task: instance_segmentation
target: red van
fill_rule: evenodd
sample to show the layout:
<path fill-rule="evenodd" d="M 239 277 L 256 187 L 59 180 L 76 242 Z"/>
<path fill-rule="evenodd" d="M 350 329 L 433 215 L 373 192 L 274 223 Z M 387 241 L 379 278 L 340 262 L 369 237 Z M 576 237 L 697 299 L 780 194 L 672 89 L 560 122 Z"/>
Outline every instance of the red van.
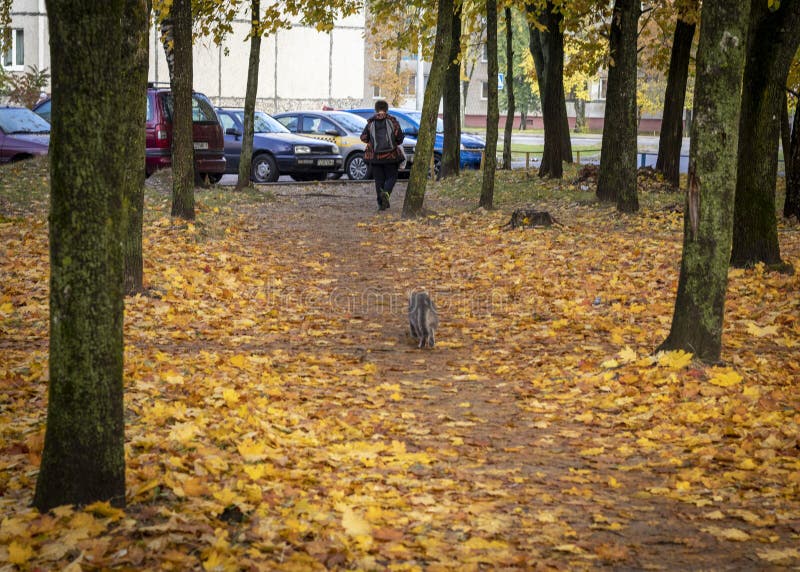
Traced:
<path fill-rule="evenodd" d="M 195 173 L 202 178 L 208 177 L 211 182 L 218 182 L 225 172 L 226 161 L 224 153 L 224 139 L 222 127 L 212 104 L 206 96 L 194 91 L 192 98 L 193 132 Z M 150 84 L 147 91 L 146 144 L 146 172 L 147 176 L 160 169 L 171 167 L 171 162 L 174 102 L 170 88 L 160 88 Z"/>

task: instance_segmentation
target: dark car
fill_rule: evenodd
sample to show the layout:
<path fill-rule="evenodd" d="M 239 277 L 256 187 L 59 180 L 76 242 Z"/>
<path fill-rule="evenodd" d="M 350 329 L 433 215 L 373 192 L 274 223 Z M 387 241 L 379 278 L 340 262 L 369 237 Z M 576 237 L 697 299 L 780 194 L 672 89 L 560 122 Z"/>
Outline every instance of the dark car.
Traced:
<path fill-rule="evenodd" d="M 324 140 L 335 142 L 340 149 L 344 160 L 343 174 L 354 180 L 364 180 L 372 177 L 370 168 L 364 159 L 364 150 L 366 146 L 359 138 L 366 124 L 366 120 L 351 113 L 340 111 L 325 111 L 295 111 L 276 114 L 275 118 L 288 128 L 291 132 Z M 403 147 L 407 157 L 406 171 L 413 161 L 416 140 L 410 137 L 404 140 Z"/>
<path fill-rule="evenodd" d="M 257 183 L 275 182 L 281 175 L 289 175 L 296 180 L 323 180 L 332 172 L 341 170 L 343 159 L 336 144 L 290 133 L 283 125 L 266 113 L 256 111 L 254 118 L 254 130 L 252 162 L 250 176 L 251 180 Z M 238 174 L 244 127 L 244 109 L 216 108 L 225 133 L 226 173 Z"/>
<path fill-rule="evenodd" d="M 211 182 L 219 182 L 226 169 L 223 131 L 213 106 L 206 96 L 195 91 L 192 95 L 193 136 L 195 171 L 200 178 L 208 177 Z M 167 88 L 161 88 L 151 85 L 147 90 L 146 143 L 146 175 L 150 175 L 158 169 L 170 167 L 172 158 L 174 101 L 171 91 Z"/>
<path fill-rule="evenodd" d="M 460 167 L 468 169 L 479 169 L 480 167 L 485 144 L 481 139 L 462 133 L 460 149 Z M 389 113 L 397 119 L 405 134 L 415 137 L 418 135 L 421 121 L 421 112 L 415 110 L 391 109 Z M 434 146 L 434 169 L 438 174 L 443 149 L 444 139 L 443 135 L 444 127 L 441 119 L 437 119 L 437 131 Z M 374 109 L 368 108 L 346 110 L 367 119 L 375 114 Z"/>
<path fill-rule="evenodd" d="M 39 155 L 46 155 L 49 149 L 50 129 L 50 124 L 29 109 L 17 107 L 0 107 L 0 163 L 6 163 L 33 157 Z"/>

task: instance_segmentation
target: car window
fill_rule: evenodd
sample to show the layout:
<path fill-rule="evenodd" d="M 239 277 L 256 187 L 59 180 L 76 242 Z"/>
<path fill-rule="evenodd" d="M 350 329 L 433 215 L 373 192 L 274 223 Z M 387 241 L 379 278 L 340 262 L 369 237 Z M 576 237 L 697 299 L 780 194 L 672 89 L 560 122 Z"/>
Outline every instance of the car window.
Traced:
<path fill-rule="evenodd" d="M 150 96 L 149 95 L 146 99 L 147 103 L 146 120 L 147 122 L 151 122 L 153 118 L 153 104 Z"/>
<path fill-rule="evenodd" d="M 192 94 L 192 114 L 193 122 L 211 122 L 216 123 L 218 120 L 212 105 L 208 100 L 198 94 Z M 168 121 L 172 122 L 174 114 L 174 100 L 171 93 L 164 93 L 163 97 L 165 113 Z"/>
<path fill-rule="evenodd" d="M 324 134 L 329 131 L 338 131 L 338 130 L 335 124 L 329 120 L 324 118 L 309 116 L 303 116 L 302 133 Z"/>
<path fill-rule="evenodd" d="M 36 113 L 50 123 L 51 119 L 51 100 L 47 100 L 35 109 L 35 113 Z"/>
<path fill-rule="evenodd" d="M 414 121 L 418 124 L 421 124 L 421 112 L 414 112 L 408 114 L 411 118 Z M 442 119 L 437 118 L 436 129 L 437 133 L 444 133 L 444 127 Z"/>
<path fill-rule="evenodd" d="M 254 132 L 259 133 L 286 133 L 290 131 L 286 127 L 271 116 L 263 112 L 255 112 L 254 117 Z M 240 120 L 243 120 L 243 112 L 239 116 Z"/>
<path fill-rule="evenodd" d="M 288 129 L 288 130 L 292 132 L 296 132 L 297 128 L 298 118 L 295 116 L 285 116 L 276 119 Z"/>
<path fill-rule="evenodd" d="M 367 123 L 367 121 L 362 117 L 349 113 L 336 113 L 333 117 L 337 122 L 349 132 L 362 132 Z"/>
<path fill-rule="evenodd" d="M 238 129 L 236 122 L 233 117 L 227 113 L 222 112 L 218 114 L 221 123 L 224 130 L 226 130 L 230 128 L 234 128 Z"/>
<path fill-rule="evenodd" d="M 6 134 L 21 133 L 50 133 L 50 124 L 38 115 L 30 110 L 23 108 L 5 108 L 0 110 L 0 127 Z"/>
<path fill-rule="evenodd" d="M 412 123 L 406 118 L 402 116 L 395 116 L 400 126 L 404 133 L 414 133 L 418 132 L 418 127 Z"/>

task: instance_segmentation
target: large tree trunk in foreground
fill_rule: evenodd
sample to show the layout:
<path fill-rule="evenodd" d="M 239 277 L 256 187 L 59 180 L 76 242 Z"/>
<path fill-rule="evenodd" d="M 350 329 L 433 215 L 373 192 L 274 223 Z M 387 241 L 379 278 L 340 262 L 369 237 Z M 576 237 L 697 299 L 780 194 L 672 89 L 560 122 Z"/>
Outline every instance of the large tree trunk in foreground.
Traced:
<path fill-rule="evenodd" d="M 132 295 L 143 291 L 143 223 L 145 172 L 141 167 L 145 161 L 145 131 L 142 127 L 146 121 L 146 102 L 142 96 L 142 101 L 137 110 L 138 116 L 131 122 L 122 122 L 120 129 L 127 129 L 128 133 L 125 137 L 129 144 L 127 155 L 129 166 L 125 171 L 125 179 L 123 185 L 123 192 L 127 206 L 127 215 L 124 250 L 124 288 L 126 294 Z M 124 73 L 129 80 L 125 85 L 131 92 L 128 96 L 132 99 L 141 96 L 141 86 L 146 85 L 149 59 L 149 49 L 148 34 L 139 34 L 141 28 L 149 29 L 150 0 L 144 0 L 146 4 L 146 11 L 130 11 L 131 17 L 123 23 L 125 27 L 125 48 L 130 55 L 129 67 Z M 139 5 L 141 0 L 128 0 Z M 144 22 L 139 21 L 143 16 Z"/>
<path fill-rule="evenodd" d="M 192 85 L 193 81 L 192 36 L 192 17 L 191 0 L 174 0 L 170 16 L 173 24 L 175 71 L 172 87 L 174 101 L 172 169 L 173 173 L 173 188 L 171 216 L 188 220 L 195 220 L 194 199 L 194 158 L 192 120 Z"/>
<path fill-rule="evenodd" d="M 512 166 L 512 155 L 511 151 L 513 126 L 515 111 L 514 80 L 514 63 L 512 15 L 510 7 L 505 7 L 504 12 L 506 31 L 506 81 L 505 85 L 507 101 L 507 108 L 504 132 L 503 157 L 503 170 L 511 170 Z"/>
<path fill-rule="evenodd" d="M 656 169 L 663 174 L 665 179 L 677 188 L 680 182 L 680 159 L 683 131 L 683 117 L 691 51 L 696 25 L 692 23 L 688 23 L 678 17 L 675 29 L 666 89 Z"/>
<path fill-rule="evenodd" d="M 238 177 L 236 189 L 241 190 L 250 185 L 250 174 L 252 162 L 254 131 L 254 117 L 257 94 L 260 57 L 261 36 L 260 27 L 260 0 L 251 0 L 251 27 L 250 50 L 244 110 L 244 127 Z"/>
<path fill-rule="evenodd" d="M 123 398 L 123 245 L 125 238 L 125 211 L 123 191 L 127 169 L 133 168 L 128 153 L 132 144 L 129 138 L 135 123 L 140 130 L 146 83 L 138 73 L 134 78 L 140 85 L 130 86 L 130 47 L 147 38 L 147 6 L 145 0 L 108 0 L 99 11 L 95 1 L 47 0 L 52 65 L 53 106 L 60 111 L 53 116 L 50 154 L 51 168 L 50 247 L 50 327 L 49 392 L 45 444 L 33 503 L 41 512 L 65 504 L 83 505 L 100 500 L 122 506 L 125 502 L 125 475 Z M 102 96 L 90 95 L 85 86 L 102 86 Z M 143 171 L 143 161 L 135 165 L 136 171 Z"/>
<path fill-rule="evenodd" d="M 483 164 L 483 173 L 481 193 L 479 205 L 486 209 L 492 209 L 497 161 L 496 153 L 498 134 L 499 111 L 498 92 L 498 77 L 497 2 L 493 0 L 487 0 L 487 19 L 488 87 L 486 142 Z"/>
<path fill-rule="evenodd" d="M 780 113 L 789 67 L 800 43 L 800 0 L 785 0 L 774 13 L 761 0 L 753 0 L 747 46 L 747 60 L 745 69 L 740 126 L 738 175 L 735 202 L 733 245 L 731 263 L 738 267 L 749 267 L 761 262 L 769 266 L 782 267 L 777 231 L 775 188 L 777 180 L 778 146 L 780 130 Z"/>
<path fill-rule="evenodd" d="M 423 204 L 433 151 L 436 129 L 437 113 L 442 94 L 445 73 L 450 50 L 453 0 L 439 0 L 438 7 L 437 28 L 433 58 L 423 102 L 420 130 L 402 212 L 404 219 L 419 216 L 423 210 Z"/>
<path fill-rule="evenodd" d="M 786 179 L 786 194 L 784 206 L 784 217 L 788 218 L 794 216 L 800 221 L 800 98 L 798 98 L 793 123 L 793 129 L 791 134 L 788 155 L 785 149 L 784 156 L 787 165 L 791 165 L 791 167 L 786 169 L 787 174 Z"/>
<path fill-rule="evenodd" d="M 613 11 L 610 38 L 610 64 L 608 74 L 608 84 L 597 196 L 602 201 L 615 201 L 619 211 L 628 213 L 638 211 L 637 180 L 637 107 L 636 103 L 637 93 L 637 46 L 638 20 L 641 13 L 641 0 L 616 0 Z"/>
<path fill-rule="evenodd" d="M 736 188 L 737 142 L 741 99 L 740 94 L 745 56 L 745 43 L 749 5 L 738 0 L 718 0 L 706 3 L 703 9 L 698 54 L 698 79 L 694 105 L 695 115 L 691 140 L 689 185 L 685 213 L 683 254 L 676 302 L 670 334 L 660 349 L 682 349 L 707 362 L 718 362 L 720 354 L 733 219 L 733 199 Z"/>
<path fill-rule="evenodd" d="M 452 22 L 450 50 L 443 89 L 443 101 L 444 145 L 439 176 L 442 178 L 459 175 L 460 170 L 461 112 L 460 97 L 461 73 L 460 45 L 461 29 L 461 5 L 455 7 Z"/>

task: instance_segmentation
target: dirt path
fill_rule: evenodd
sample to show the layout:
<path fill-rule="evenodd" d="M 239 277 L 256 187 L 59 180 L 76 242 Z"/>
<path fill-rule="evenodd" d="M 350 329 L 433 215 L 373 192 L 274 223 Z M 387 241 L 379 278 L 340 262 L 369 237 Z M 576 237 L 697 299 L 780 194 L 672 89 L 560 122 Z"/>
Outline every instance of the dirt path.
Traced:
<path fill-rule="evenodd" d="M 618 429 L 612 422 L 592 429 L 563 416 L 556 422 L 543 422 L 536 411 L 549 406 L 539 403 L 527 380 L 508 375 L 471 375 L 479 351 L 514 352 L 488 337 L 478 345 L 471 335 L 461 332 L 444 311 L 438 347 L 432 351 L 418 350 L 406 334 L 404 285 L 410 281 L 402 253 L 375 247 L 381 236 L 369 227 L 399 220 L 405 184 L 398 185 L 388 213 L 377 213 L 370 185 L 345 185 L 329 189 L 279 189 L 276 201 L 260 214 L 259 230 L 265 241 L 293 241 L 302 259 L 326 261 L 325 275 L 332 288 L 308 308 L 347 313 L 349 327 L 324 343 L 328 352 L 353 358 L 378 369 L 373 383 L 396 386 L 404 398 L 351 405 L 379 408 L 388 423 L 375 425 L 374 431 L 386 439 L 404 441 L 410 450 L 438 452 L 452 463 L 418 468 L 416 476 L 472 484 L 470 498 L 447 498 L 447 502 L 463 503 L 464 529 L 480 529 L 512 543 L 516 556 L 507 563 L 510 568 L 557 568 L 608 566 L 618 569 L 715 570 L 763 569 L 764 564 L 734 542 L 724 542 L 700 529 L 708 509 L 645 492 L 664 485 L 669 466 L 657 471 L 629 470 L 599 456 L 579 455 L 589 440 L 587 430 L 611 436 Z M 524 350 L 535 365 L 538 348 L 534 340 Z M 645 464 L 649 459 L 634 457 L 626 465 Z M 412 268 L 409 273 L 424 276 L 428 268 Z M 448 307 L 447 299 L 438 299 L 441 306 Z"/>

